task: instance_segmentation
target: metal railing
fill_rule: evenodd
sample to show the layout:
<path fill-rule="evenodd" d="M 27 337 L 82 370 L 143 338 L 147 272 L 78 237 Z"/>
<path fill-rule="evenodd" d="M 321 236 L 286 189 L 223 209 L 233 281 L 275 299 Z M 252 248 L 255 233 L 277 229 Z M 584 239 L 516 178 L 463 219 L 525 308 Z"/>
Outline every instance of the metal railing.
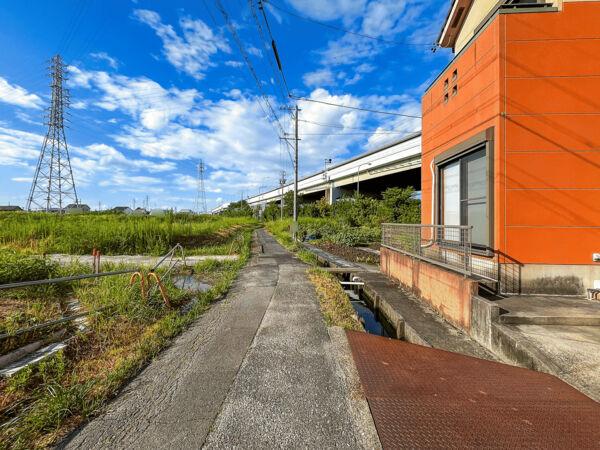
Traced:
<path fill-rule="evenodd" d="M 16 289 L 37 286 L 71 282 L 75 281 L 128 274 L 140 274 L 141 269 L 137 268 L 132 268 L 115 271 L 90 273 L 50 279 L 23 281 L 4 284 L 0 284 L 0 290 Z M 173 270 L 180 261 L 175 256 L 178 251 L 181 253 L 181 259 L 185 266 L 185 252 L 183 247 L 178 243 L 173 247 L 151 268 L 149 274 L 156 275 L 156 271 L 168 260 L 168 265 L 162 277 L 155 277 L 157 282 L 149 291 L 150 297 L 160 286 L 162 281 L 168 278 Z M 73 320 L 106 310 L 109 307 L 104 307 L 60 318 L 29 327 L 16 330 L 9 333 L 0 333 L 0 340 L 14 337 L 27 332 L 34 331 L 73 321 Z M 98 270 L 99 266 L 98 262 L 94 258 L 94 270 Z M 163 299 L 169 307 L 168 301 L 163 293 Z"/>
<path fill-rule="evenodd" d="M 382 245 L 386 247 L 425 261 L 441 266 L 468 276 L 476 275 L 491 281 L 497 281 L 497 274 L 496 263 L 488 258 L 473 256 L 472 241 L 472 226 L 432 225 L 410 224 L 382 224 Z"/>

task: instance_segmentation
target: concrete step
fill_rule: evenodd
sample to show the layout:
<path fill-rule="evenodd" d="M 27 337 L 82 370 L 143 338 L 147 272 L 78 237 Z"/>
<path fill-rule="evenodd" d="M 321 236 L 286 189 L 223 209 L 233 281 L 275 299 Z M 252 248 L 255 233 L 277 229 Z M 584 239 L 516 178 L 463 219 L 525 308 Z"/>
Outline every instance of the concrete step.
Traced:
<path fill-rule="evenodd" d="M 499 319 L 499 323 L 510 325 L 558 325 L 581 326 L 600 326 L 600 315 L 587 317 L 583 316 L 553 315 L 546 315 L 532 316 L 508 313 L 500 316 Z"/>
<path fill-rule="evenodd" d="M 508 298 L 495 301 L 498 306 L 507 312 L 499 316 L 499 323 L 510 325 L 559 325 L 582 326 L 600 326 L 600 303 L 587 300 L 583 298 L 575 297 L 529 296 L 514 296 Z"/>

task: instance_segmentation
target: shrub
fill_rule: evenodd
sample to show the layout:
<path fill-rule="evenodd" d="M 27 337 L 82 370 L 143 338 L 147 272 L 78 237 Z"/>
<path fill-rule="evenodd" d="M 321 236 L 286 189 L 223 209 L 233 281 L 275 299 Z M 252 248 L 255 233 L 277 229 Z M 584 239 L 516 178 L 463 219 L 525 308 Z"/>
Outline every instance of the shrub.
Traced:
<path fill-rule="evenodd" d="M 382 194 L 382 198 L 380 206 L 380 214 L 381 222 L 406 223 L 420 223 L 421 218 L 420 205 L 420 201 L 414 199 L 415 190 L 411 187 L 403 188 L 392 187 L 385 190 Z"/>
<path fill-rule="evenodd" d="M 37 256 L 26 256 L 15 251 L 7 250 L 0 250 L 0 284 L 15 282 L 43 279 L 49 278 L 57 272 L 57 264 L 50 261 L 49 259 Z"/>

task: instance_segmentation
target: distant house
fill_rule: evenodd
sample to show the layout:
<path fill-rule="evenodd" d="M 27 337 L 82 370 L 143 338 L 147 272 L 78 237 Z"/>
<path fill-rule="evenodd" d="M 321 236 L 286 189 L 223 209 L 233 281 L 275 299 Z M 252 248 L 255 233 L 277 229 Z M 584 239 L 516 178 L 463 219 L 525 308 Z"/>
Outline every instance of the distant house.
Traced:
<path fill-rule="evenodd" d="M 110 211 L 117 213 L 128 214 L 126 215 L 132 214 L 133 210 L 130 208 L 126 206 L 117 206 L 119 207 L 115 207 Z"/>
<path fill-rule="evenodd" d="M 0 206 L 0 211 L 13 211 L 11 212 L 18 211 L 23 211 L 23 209 L 21 207 L 17 206 L 8 205 L 6 206 Z"/>
<path fill-rule="evenodd" d="M 181 214 L 188 214 L 192 215 L 196 213 L 190 209 L 182 209 L 178 212 Z"/>
<path fill-rule="evenodd" d="M 144 215 L 148 215 L 148 211 L 144 208 L 139 207 L 134 210 L 133 210 L 131 214 L 134 215 L 139 215 L 137 216 Z"/>
<path fill-rule="evenodd" d="M 69 204 L 64 208 L 64 212 L 67 213 L 86 213 L 91 211 L 91 209 L 88 205 L 84 204 Z"/>

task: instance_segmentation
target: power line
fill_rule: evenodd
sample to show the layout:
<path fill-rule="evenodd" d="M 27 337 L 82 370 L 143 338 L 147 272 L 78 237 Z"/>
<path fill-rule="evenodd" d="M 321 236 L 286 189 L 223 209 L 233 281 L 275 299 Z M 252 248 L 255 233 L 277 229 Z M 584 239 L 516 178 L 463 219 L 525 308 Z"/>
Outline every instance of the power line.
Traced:
<path fill-rule="evenodd" d="M 255 81 L 260 94 L 268 108 L 272 116 L 277 123 L 281 132 L 284 133 L 283 128 L 276 113 L 275 112 L 269 100 L 262 87 L 262 82 L 253 67 L 243 43 L 239 37 L 236 30 L 220 0 L 215 0 L 215 4 L 221 13 L 230 32 L 239 49 L 243 59 L 247 67 Z M 267 112 L 263 110 L 263 111 L 268 116 Z"/>
<path fill-rule="evenodd" d="M 353 31 L 334 25 L 325 23 L 296 13 L 281 7 L 268 0 L 263 0 L 276 9 L 287 14 L 306 21 L 317 24 L 321 26 L 336 30 L 342 32 L 361 37 L 389 44 L 413 46 L 431 46 L 435 44 L 431 43 L 413 43 L 386 39 L 366 34 Z"/>
<path fill-rule="evenodd" d="M 271 45 L 273 52 L 275 58 L 286 90 L 289 97 L 290 93 L 283 69 L 280 57 L 278 52 L 276 43 L 269 25 L 262 0 L 258 0 L 259 4 L 259 9 L 261 10 L 267 29 L 269 35 L 271 39 Z"/>
<path fill-rule="evenodd" d="M 258 89 L 263 100 L 271 114 L 275 122 L 277 122 L 281 135 L 285 135 L 285 131 L 267 96 L 262 87 L 262 82 L 253 67 L 244 45 L 238 35 L 234 25 L 230 19 L 229 15 L 223 6 L 220 0 L 215 0 L 215 4 L 222 15 L 227 27 L 237 46 L 247 67 L 256 83 Z M 269 114 L 265 110 L 261 102 L 259 102 L 264 113 L 268 118 Z M 287 148 L 290 159 L 292 156 Z M 287 145 L 291 147 L 290 143 L 286 141 Z"/>
<path fill-rule="evenodd" d="M 404 134 L 401 132 L 352 132 L 348 133 L 302 133 L 302 136 L 342 136 L 363 135 L 393 135 Z"/>
<path fill-rule="evenodd" d="M 254 9 L 253 0 L 249 0 L 249 4 L 251 12 L 257 27 L 258 33 L 263 44 L 268 44 L 267 38 L 265 37 L 259 18 Z M 274 76 L 274 80 L 277 80 L 276 83 L 279 89 L 279 93 L 284 103 L 286 102 L 286 95 L 279 79 L 279 77 L 271 59 L 272 58 L 268 58 L 269 64 Z M 287 84 L 285 84 L 285 89 L 287 92 Z"/>
<path fill-rule="evenodd" d="M 353 127 L 341 125 L 331 124 L 327 124 L 301 119 L 298 121 L 302 122 L 316 125 L 324 127 L 334 128 L 341 129 L 348 129 L 362 131 L 368 132 L 369 131 L 364 128 Z M 382 130 L 382 132 L 388 131 L 390 132 L 393 130 Z M 375 132 L 378 130 L 374 130 L 371 132 Z"/>
<path fill-rule="evenodd" d="M 325 105 L 343 108 L 374 113 L 381 114 L 397 116 L 411 118 L 420 119 L 423 117 L 419 116 L 398 113 L 387 111 L 376 110 L 364 108 L 338 104 L 324 101 L 302 97 L 294 96 L 293 94 L 289 94 L 291 98 L 297 100 L 323 104 Z"/>

